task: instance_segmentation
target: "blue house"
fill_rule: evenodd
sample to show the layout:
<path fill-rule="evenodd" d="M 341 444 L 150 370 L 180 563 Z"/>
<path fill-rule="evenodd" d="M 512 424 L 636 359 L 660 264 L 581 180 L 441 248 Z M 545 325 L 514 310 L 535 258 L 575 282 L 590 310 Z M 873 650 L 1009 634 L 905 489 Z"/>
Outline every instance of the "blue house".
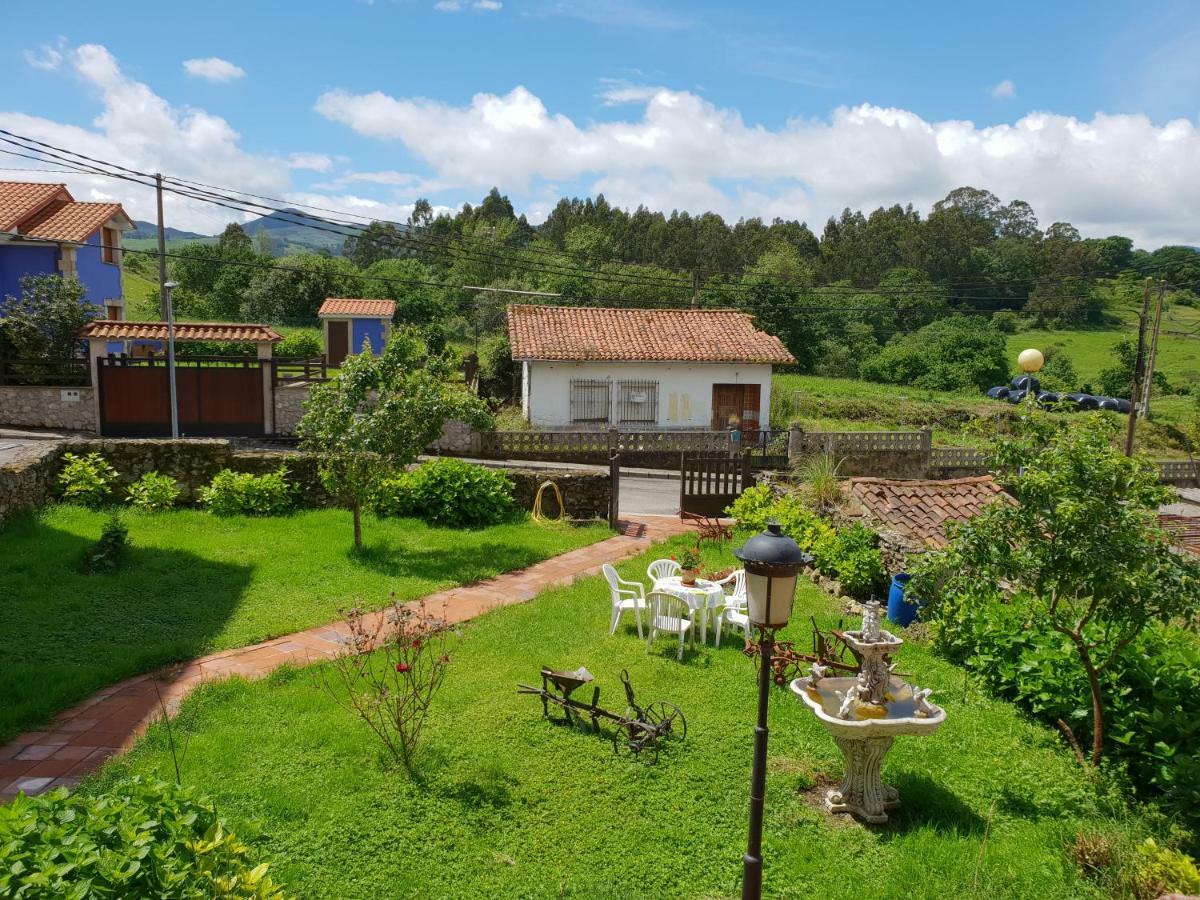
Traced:
<path fill-rule="evenodd" d="M 395 301 L 376 299 L 326 298 L 318 312 L 318 316 L 323 326 L 326 363 L 331 366 L 339 366 L 348 355 L 360 353 L 366 344 L 374 355 L 380 355 L 390 334 L 392 320 L 395 310 Z"/>
<path fill-rule="evenodd" d="M 0 304 L 6 296 L 20 296 L 20 280 L 27 275 L 57 274 L 78 279 L 84 287 L 86 299 L 99 308 L 102 318 L 120 320 L 125 319 L 121 241 L 121 232 L 135 227 L 119 203 L 76 202 L 64 184 L 0 182 Z"/>

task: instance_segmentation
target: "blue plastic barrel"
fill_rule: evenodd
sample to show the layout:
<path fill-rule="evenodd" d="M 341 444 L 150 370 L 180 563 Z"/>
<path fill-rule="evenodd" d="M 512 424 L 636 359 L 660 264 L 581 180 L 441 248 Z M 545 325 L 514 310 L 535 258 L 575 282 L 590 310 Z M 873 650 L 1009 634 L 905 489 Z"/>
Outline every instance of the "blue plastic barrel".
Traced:
<path fill-rule="evenodd" d="M 911 577 L 908 573 L 898 573 L 893 577 L 888 597 L 887 612 L 887 618 L 892 622 L 902 627 L 910 625 L 918 616 L 919 609 L 918 604 L 906 600 L 905 594 L 907 585 Z"/>

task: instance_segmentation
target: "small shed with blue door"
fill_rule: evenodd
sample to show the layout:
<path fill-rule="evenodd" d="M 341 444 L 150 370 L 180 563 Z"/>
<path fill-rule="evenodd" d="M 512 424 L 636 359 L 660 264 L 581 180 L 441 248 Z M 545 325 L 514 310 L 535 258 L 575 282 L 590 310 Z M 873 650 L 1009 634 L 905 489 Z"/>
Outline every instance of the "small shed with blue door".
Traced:
<path fill-rule="evenodd" d="M 317 312 L 323 328 L 326 363 L 330 366 L 339 366 L 349 354 L 362 352 L 366 346 L 373 355 L 379 355 L 390 335 L 392 318 L 395 311 L 395 302 L 390 300 L 368 299 L 327 298 Z"/>

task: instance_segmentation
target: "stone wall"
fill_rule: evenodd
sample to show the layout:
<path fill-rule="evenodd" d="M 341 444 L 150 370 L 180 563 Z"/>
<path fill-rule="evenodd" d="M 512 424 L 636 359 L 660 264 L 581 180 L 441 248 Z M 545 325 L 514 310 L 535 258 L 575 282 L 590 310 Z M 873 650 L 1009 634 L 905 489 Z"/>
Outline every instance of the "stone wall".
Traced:
<path fill-rule="evenodd" d="M 50 500 L 53 483 L 64 449 L 77 454 L 99 453 L 117 470 L 119 492 L 148 472 L 154 471 L 171 476 L 181 487 L 180 503 L 195 503 L 198 499 L 198 489 L 210 483 L 214 475 L 223 468 L 254 474 L 264 474 L 286 464 L 289 480 L 299 485 L 302 506 L 323 506 L 329 499 L 320 482 L 314 455 L 286 450 L 237 450 L 226 440 L 93 439 L 68 442 L 46 442 L 37 444 L 37 454 L 0 469 L 0 519 L 17 510 L 40 507 Z M 514 483 L 514 498 L 519 508 L 530 512 L 539 486 L 547 480 L 555 482 L 562 493 L 567 516 L 572 519 L 607 519 L 612 485 L 607 473 L 572 470 L 536 470 L 515 468 L 503 470 Z M 543 512 L 552 518 L 558 514 L 557 498 L 549 488 L 543 498 Z"/>
<path fill-rule="evenodd" d="M 479 451 L 479 442 L 477 434 L 469 424 L 458 420 L 447 420 L 443 426 L 441 434 L 437 440 L 428 447 L 429 453 L 457 456 L 468 456 L 477 455 Z"/>
<path fill-rule="evenodd" d="M 0 386 L 0 425 L 20 427 L 62 429 L 95 432 L 96 428 L 93 387 Z"/>
<path fill-rule="evenodd" d="M 608 520 L 611 495 L 611 481 L 607 473 L 572 470 L 552 470 L 504 469 L 505 474 L 514 482 L 514 497 L 518 506 L 525 511 L 531 511 L 538 488 L 548 480 L 556 483 L 562 495 L 568 518 L 577 520 L 592 519 Z M 558 512 L 557 498 L 552 488 L 548 488 L 543 495 L 542 510 L 547 517 L 556 517 Z"/>
<path fill-rule="evenodd" d="M 309 386 L 305 384 L 281 384 L 276 387 L 274 397 L 275 434 L 279 436 L 294 436 L 296 432 L 296 427 L 303 415 L 303 406 L 309 396 Z"/>
<path fill-rule="evenodd" d="M 60 442 L 35 442 L 13 461 L 0 467 L 0 525 L 13 514 L 43 506 L 50 500 L 64 445 Z"/>

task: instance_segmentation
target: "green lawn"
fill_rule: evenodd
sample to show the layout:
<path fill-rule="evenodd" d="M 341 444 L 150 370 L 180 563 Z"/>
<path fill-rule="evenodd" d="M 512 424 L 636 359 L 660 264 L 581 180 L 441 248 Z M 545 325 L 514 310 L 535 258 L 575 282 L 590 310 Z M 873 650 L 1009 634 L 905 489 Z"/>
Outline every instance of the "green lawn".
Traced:
<path fill-rule="evenodd" d="M 230 681 L 203 687 L 185 703 L 174 725 L 176 738 L 188 745 L 182 780 L 211 795 L 239 833 L 258 836 L 257 847 L 292 894 L 307 897 L 736 897 L 745 838 L 755 690 L 754 668 L 732 637 L 718 651 L 708 644 L 676 662 L 674 641 L 663 637 L 649 655 L 629 619 L 615 637 L 607 636 L 608 596 L 599 577 L 549 591 L 528 604 L 497 610 L 465 626 L 429 722 L 416 783 L 390 765 L 373 735 L 321 690 L 323 666 L 284 670 L 261 682 Z M 818 810 L 812 788 L 840 775 L 840 757 L 831 739 L 792 695 L 781 688 L 772 697 L 765 846 L 767 895 L 780 897 L 1079 898 L 1106 895 L 1079 875 L 1062 847 L 1081 829 L 1106 829 L 1125 841 L 1140 837 L 1142 824 L 1123 813 L 1110 814 L 1054 732 L 1027 722 L 1011 705 L 986 698 L 954 667 L 911 642 L 899 653 L 899 669 L 931 689 L 950 717 L 931 738 L 899 737 L 883 771 L 885 780 L 899 789 L 904 806 L 887 827 L 868 829 Z M 540 665 L 590 668 L 602 689 L 601 704 L 625 708 L 618 674 L 627 667 L 640 701 L 673 700 L 687 716 L 688 739 L 654 766 L 615 757 L 609 740 L 544 721 L 537 698 L 516 695 L 516 682 L 535 682 Z M 165 728 L 156 725 L 140 745 L 80 788 L 95 792 L 127 772 L 171 774 Z M 789 635 L 805 646 L 810 613 L 825 627 L 839 621 L 834 601 L 804 581 Z M 662 547 L 619 567 L 627 577 L 643 578 L 648 560 L 668 551 Z M 709 565 L 732 562 L 727 550 L 707 551 Z"/>
<path fill-rule="evenodd" d="M 218 518 L 200 510 L 125 514 L 133 549 L 126 570 L 114 575 L 82 575 L 76 570 L 81 553 L 98 537 L 105 515 L 59 504 L 36 516 L 16 520 L 0 537 L 0 743 L 106 685 L 157 666 L 267 639 L 337 619 L 340 609 L 360 602 L 376 605 L 392 594 L 406 600 L 522 567 L 611 535 L 606 526 L 541 527 L 528 521 L 471 531 L 431 528 L 416 520 L 368 520 L 364 523 L 366 552 L 362 559 L 351 555 L 350 513 L 332 508 L 273 518 Z"/>

